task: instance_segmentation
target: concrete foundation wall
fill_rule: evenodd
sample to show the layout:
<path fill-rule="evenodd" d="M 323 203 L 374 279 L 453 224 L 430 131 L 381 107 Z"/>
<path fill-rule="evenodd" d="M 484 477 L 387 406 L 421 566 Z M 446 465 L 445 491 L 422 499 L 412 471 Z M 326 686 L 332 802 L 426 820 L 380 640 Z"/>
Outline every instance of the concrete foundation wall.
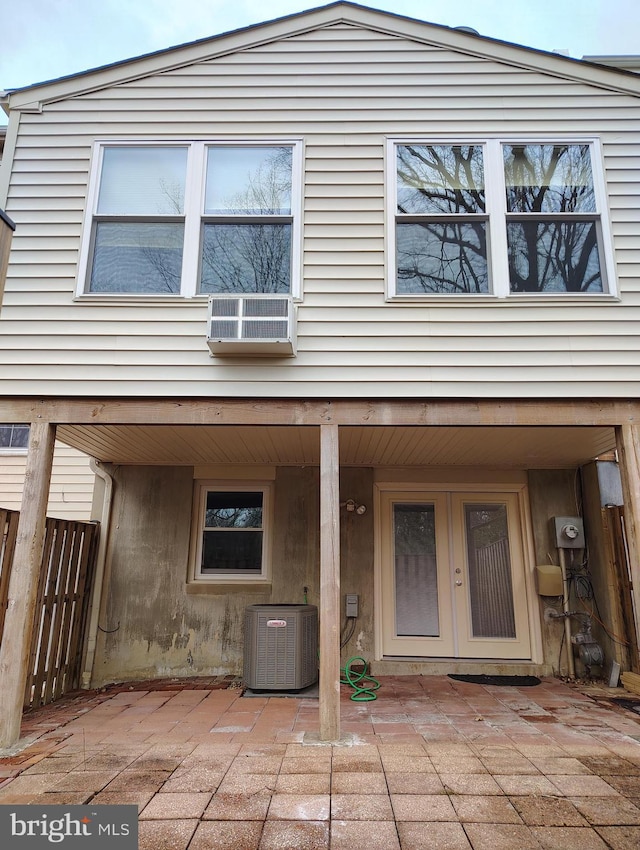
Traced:
<path fill-rule="evenodd" d="M 212 587 L 203 593 L 190 593 L 186 583 L 192 513 L 193 471 L 191 467 L 121 467 L 111 470 L 114 478 L 113 517 L 108 545 L 103 598 L 92 686 L 136 678 L 233 674 L 242 674 L 244 612 L 247 605 L 258 603 L 302 603 L 306 587 L 308 603 L 319 604 L 319 485 L 317 468 L 281 467 L 276 472 L 272 546 L 273 580 L 270 590 L 221 592 Z M 340 501 L 352 499 L 368 508 L 362 516 L 341 507 L 341 621 L 343 628 L 342 664 L 354 654 L 372 661 L 374 646 L 374 549 L 373 470 L 366 468 L 346 468 L 341 471 Z M 572 470 L 530 471 L 529 483 L 537 564 L 557 559 L 550 519 L 555 515 L 574 515 L 576 475 Z M 543 631 L 545 668 L 557 670 L 562 634 L 562 621 L 543 623 L 544 607 L 560 608 L 558 599 L 540 598 L 539 605 Z M 350 635 L 345 613 L 345 594 L 359 594 L 359 616 Z"/>
<path fill-rule="evenodd" d="M 276 479 L 273 548 L 273 580 L 272 592 L 188 593 L 186 582 L 192 509 L 193 473 L 191 467 L 120 467 L 114 470 L 113 520 L 108 547 L 104 594 L 92 686 L 135 678 L 236 674 L 242 673 L 244 610 L 248 604 L 278 602 L 303 602 L 303 587 L 308 587 L 308 603 L 318 603 L 318 470 L 280 468 Z"/>
<path fill-rule="evenodd" d="M 578 470 L 530 470 L 528 474 L 531 512 L 536 564 L 559 564 L 559 554 L 556 546 L 553 517 L 560 516 L 577 516 L 580 512 L 580 485 Z M 542 631 L 544 661 L 554 673 L 567 674 L 566 648 L 563 644 L 564 625 L 562 619 L 544 621 L 544 611 L 548 608 L 560 613 L 562 610 L 561 598 L 555 597 L 538 596 Z"/>

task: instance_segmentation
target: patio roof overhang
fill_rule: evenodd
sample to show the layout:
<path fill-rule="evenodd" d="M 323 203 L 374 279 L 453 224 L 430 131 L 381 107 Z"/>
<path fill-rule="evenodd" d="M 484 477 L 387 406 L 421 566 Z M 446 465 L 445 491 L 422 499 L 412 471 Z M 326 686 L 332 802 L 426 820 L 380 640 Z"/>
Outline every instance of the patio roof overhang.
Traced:
<path fill-rule="evenodd" d="M 485 466 L 509 468 L 575 468 L 615 448 L 615 428 L 604 426 L 423 426 L 345 425 L 340 427 L 340 466 Z M 320 465 L 319 428 L 312 426 L 258 425 L 219 425 L 84 424 L 57 426 L 57 439 L 105 463 L 156 465 L 187 465 L 222 464 L 247 465 L 267 464 L 290 465 Z"/>

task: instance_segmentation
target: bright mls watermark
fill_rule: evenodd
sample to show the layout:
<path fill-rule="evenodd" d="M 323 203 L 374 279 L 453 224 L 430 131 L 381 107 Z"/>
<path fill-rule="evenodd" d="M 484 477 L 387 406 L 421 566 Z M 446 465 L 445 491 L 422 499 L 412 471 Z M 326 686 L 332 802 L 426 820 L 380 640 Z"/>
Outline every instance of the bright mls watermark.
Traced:
<path fill-rule="evenodd" d="M 136 805 L 44 805 L 0 805 L 0 846 L 5 850 L 42 850 L 46 848 L 59 847 L 69 850 L 73 848 L 89 848 L 93 850 L 138 850 L 138 809 Z"/>

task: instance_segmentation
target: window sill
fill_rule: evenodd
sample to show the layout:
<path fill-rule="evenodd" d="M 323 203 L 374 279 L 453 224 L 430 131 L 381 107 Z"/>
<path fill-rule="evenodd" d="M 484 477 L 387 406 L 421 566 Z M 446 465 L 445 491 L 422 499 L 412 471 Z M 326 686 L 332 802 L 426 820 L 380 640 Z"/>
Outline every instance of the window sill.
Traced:
<path fill-rule="evenodd" d="M 116 302 L 130 303 L 134 302 L 145 303 L 173 303 L 177 302 L 192 303 L 196 304 L 200 306 L 207 301 L 207 295 L 202 295 L 186 296 L 179 293 L 168 294 L 148 293 L 150 294 L 134 293 L 115 293 L 83 293 L 74 295 L 74 301 L 81 302 L 111 303 Z"/>
<path fill-rule="evenodd" d="M 387 303 L 417 303 L 442 304 L 450 305 L 463 303 L 468 305 L 481 303 L 488 304 L 512 305 L 525 304 L 586 304 L 621 303 L 621 297 L 607 293 L 578 294 L 558 293 L 532 294 L 511 294 L 507 296 L 462 294 L 456 296 L 445 294 L 426 294 L 402 295 L 390 296 L 386 298 Z"/>
<path fill-rule="evenodd" d="M 208 302 L 209 293 L 196 293 L 192 295 L 185 295 L 181 293 L 164 294 L 152 293 L 147 294 L 139 293 L 75 293 L 74 302 L 97 303 L 112 303 L 116 302 L 129 303 L 184 303 L 196 305 L 200 307 Z M 302 303 L 302 296 L 297 294 L 291 295 L 294 304 Z M 242 293 L 229 293 L 231 298 Z"/>
<path fill-rule="evenodd" d="M 187 581 L 186 588 L 187 594 L 202 595 L 220 595 L 233 592 L 256 593 L 271 593 L 272 585 L 270 581 L 265 581 L 225 582 L 223 579 L 218 582 L 198 580 Z"/>

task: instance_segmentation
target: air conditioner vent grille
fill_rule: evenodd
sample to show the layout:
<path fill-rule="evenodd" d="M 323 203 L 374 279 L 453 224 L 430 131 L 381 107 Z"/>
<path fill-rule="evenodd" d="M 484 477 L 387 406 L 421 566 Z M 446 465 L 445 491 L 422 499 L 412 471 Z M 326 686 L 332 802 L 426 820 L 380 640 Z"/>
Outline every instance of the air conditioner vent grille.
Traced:
<path fill-rule="evenodd" d="M 286 340 L 287 337 L 288 325 L 287 321 L 269 320 L 259 320 L 243 321 L 241 336 L 248 339 L 281 339 Z"/>
<path fill-rule="evenodd" d="M 293 300 L 290 296 L 268 296 L 246 295 L 229 296 L 211 295 L 209 301 L 209 316 L 207 342 L 212 353 L 218 355 L 249 355 L 290 356 L 295 353 L 295 316 Z"/>
<path fill-rule="evenodd" d="M 248 688 L 259 690 L 298 690 L 316 683 L 318 672 L 317 654 L 318 634 L 318 618 L 316 605 L 283 605 L 265 604 L 248 606 L 245 611 L 244 654 L 244 681 Z"/>
<path fill-rule="evenodd" d="M 215 303 L 215 315 L 220 316 L 237 316 L 240 305 L 238 299 L 226 298 L 218 298 Z"/>
<path fill-rule="evenodd" d="M 218 338 L 220 339 L 233 337 L 233 335 L 237 333 L 238 326 L 237 322 L 225 320 L 224 319 L 212 318 L 210 329 L 210 336 L 215 339 Z"/>
<path fill-rule="evenodd" d="M 287 317 L 289 304 L 288 299 L 276 298 L 254 298 L 252 299 L 247 299 L 244 304 L 244 315 L 251 317 Z"/>

